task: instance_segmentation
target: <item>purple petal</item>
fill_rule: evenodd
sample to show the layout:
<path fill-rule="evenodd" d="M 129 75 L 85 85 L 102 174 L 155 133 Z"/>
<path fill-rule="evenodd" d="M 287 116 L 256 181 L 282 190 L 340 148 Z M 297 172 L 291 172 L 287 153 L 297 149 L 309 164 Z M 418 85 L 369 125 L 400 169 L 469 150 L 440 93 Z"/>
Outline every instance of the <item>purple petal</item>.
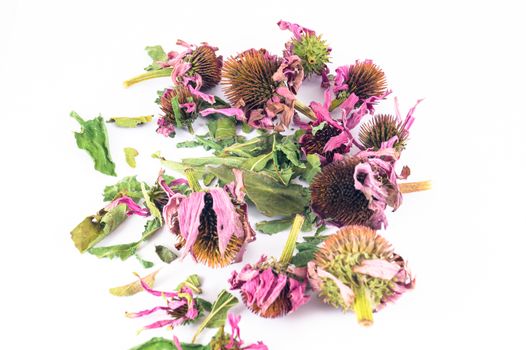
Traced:
<path fill-rule="evenodd" d="M 187 86 L 191 93 L 197 97 L 211 104 L 214 104 L 215 102 L 215 98 L 213 95 L 207 94 L 202 92 L 197 89 L 196 89 L 191 85 L 189 85 Z"/>
<path fill-rule="evenodd" d="M 296 40 L 300 40 L 302 37 L 302 35 L 315 35 L 315 31 L 300 26 L 300 25 L 280 20 L 277 24 L 281 30 L 288 30 L 292 32 L 293 33 Z"/>
<path fill-rule="evenodd" d="M 196 109 L 196 104 L 192 102 L 188 102 L 190 103 L 185 103 L 180 105 L 181 108 L 185 108 L 187 113 L 191 113 L 195 111 Z"/>
<path fill-rule="evenodd" d="M 325 153 L 329 152 L 341 146 L 342 145 L 349 143 L 350 140 L 348 134 L 345 132 L 341 132 L 341 133 L 335 136 L 331 137 L 327 143 L 325 145 L 323 151 Z"/>
<path fill-rule="evenodd" d="M 179 293 L 177 292 L 163 292 L 151 289 L 149 285 L 146 282 L 145 284 L 144 280 L 140 277 L 138 275 L 140 283 L 143 289 L 149 293 L 150 294 L 155 296 L 170 297 L 178 297 Z"/>
<path fill-rule="evenodd" d="M 262 302 L 260 306 L 262 312 L 266 312 L 269 307 L 274 303 L 279 296 L 281 292 L 286 285 L 289 278 L 284 274 L 278 274 L 277 279 L 274 275 L 274 273 L 271 268 L 267 269 L 273 276 L 273 283 L 272 288 L 267 296 Z"/>
<path fill-rule="evenodd" d="M 296 95 L 295 95 L 287 88 L 283 86 L 276 88 L 276 93 L 290 100 L 294 100 L 296 99 Z"/>
<path fill-rule="evenodd" d="M 149 309 L 137 312 L 126 312 L 126 317 L 132 318 L 136 318 L 144 316 L 149 315 L 157 311 L 161 310 L 166 311 L 171 309 L 168 307 L 162 306 L 158 306 L 151 309 Z"/>
<path fill-rule="evenodd" d="M 173 324 L 177 324 L 177 320 L 171 319 L 166 319 L 168 320 L 163 320 L 157 321 L 148 325 L 144 326 L 143 329 L 152 329 L 161 328 L 165 326 L 168 326 Z"/>
<path fill-rule="evenodd" d="M 180 343 L 179 339 L 174 335 L 173 338 L 173 342 L 177 350 L 183 350 Z"/>
<path fill-rule="evenodd" d="M 370 259 L 368 260 L 364 260 L 360 265 L 353 267 L 353 272 L 361 273 L 367 275 L 385 280 L 390 280 L 394 278 L 400 270 L 400 266 L 398 264 L 381 259 Z"/>
<path fill-rule="evenodd" d="M 213 209 L 217 216 L 217 230 L 220 254 L 223 255 L 230 241 L 232 234 L 236 234 L 237 237 L 243 237 L 243 232 L 240 220 L 235 208 L 227 192 L 221 188 L 212 188 L 209 192 L 213 199 Z"/>
<path fill-rule="evenodd" d="M 148 209 L 147 208 L 143 208 L 133 201 L 134 200 L 127 196 L 123 196 L 114 200 L 108 205 L 105 208 L 105 210 L 109 210 L 112 209 L 121 204 L 125 205 L 128 209 L 127 214 L 129 216 L 134 214 L 137 215 L 146 217 L 150 215 L 150 213 Z"/>
<path fill-rule="evenodd" d="M 186 242 L 181 255 L 182 258 L 190 251 L 196 240 L 199 232 L 198 230 L 200 222 L 200 216 L 204 206 L 204 192 L 194 192 L 187 197 L 182 199 L 179 205 L 178 216 L 180 232 Z"/>
<path fill-rule="evenodd" d="M 180 203 L 182 199 L 187 198 L 183 195 L 178 193 L 174 193 L 169 199 L 167 203 L 163 208 L 163 216 L 165 223 L 167 223 L 169 230 L 173 233 L 180 233 L 179 227 L 177 224 L 178 211 Z"/>
<path fill-rule="evenodd" d="M 241 317 L 240 315 L 236 315 L 233 313 L 228 313 L 227 317 L 229 324 L 231 328 L 231 341 L 235 339 L 240 341 L 240 333 L 239 322 Z"/>
<path fill-rule="evenodd" d="M 293 312 L 297 310 L 300 306 L 306 303 L 310 300 L 310 296 L 306 295 L 306 281 L 300 282 L 293 278 L 289 278 L 289 298 L 291 302 L 291 310 L 288 312 Z"/>

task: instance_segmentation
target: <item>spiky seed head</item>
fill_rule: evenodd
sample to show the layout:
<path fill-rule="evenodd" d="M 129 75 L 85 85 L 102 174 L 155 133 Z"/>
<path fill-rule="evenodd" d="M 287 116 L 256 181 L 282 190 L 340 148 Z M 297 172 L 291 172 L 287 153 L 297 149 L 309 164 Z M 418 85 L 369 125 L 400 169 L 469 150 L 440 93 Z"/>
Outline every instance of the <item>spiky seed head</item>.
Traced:
<path fill-rule="evenodd" d="M 208 45 L 201 45 L 195 49 L 192 53 L 184 59 L 191 64 L 190 75 L 197 73 L 202 77 L 202 83 L 203 81 L 202 89 L 208 89 L 218 85 L 221 79 L 222 57 L 217 56 L 214 48 Z"/>
<path fill-rule="evenodd" d="M 301 58 L 303 67 L 306 75 L 316 74 L 320 75 L 325 68 L 326 64 L 330 62 L 330 50 L 326 41 L 322 39 L 321 35 L 305 35 L 298 39 L 293 39 L 292 41 L 293 53 Z"/>
<path fill-rule="evenodd" d="M 160 97 L 159 102 L 161 110 L 164 112 L 164 117 L 175 123 L 175 118 L 172 100 L 175 98 L 178 101 L 179 105 L 190 102 L 195 102 L 193 96 L 190 91 L 186 86 L 181 85 L 177 85 L 172 88 L 169 88 L 164 91 Z M 183 109 L 181 109 L 181 118 L 184 123 L 190 123 L 198 116 L 194 113 L 188 113 Z"/>
<path fill-rule="evenodd" d="M 345 153 L 346 146 L 342 145 L 335 149 L 328 152 L 324 152 L 324 148 L 328 141 L 333 137 L 338 135 L 342 132 L 334 127 L 326 123 L 320 130 L 305 133 L 302 137 L 300 141 L 301 146 L 303 150 L 306 154 L 316 154 L 321 155 L 325 157 L 328 163 L 333 161 L 334 154 L 338 153 L 342 154 Z"/>
<path fill-rule="evenodd" d="M 202 262 L 211 267 L 223 267 L 233 262 L 241 249 L 243 243 L 241 239 L 233 234 L 223 255 L 221 255 L 219 248 L 219 241 L 217 229 L 217 216 L 213 208 L 213 197 L 207 192 L 204 197 L 204 206 L 200 215 L 200 223 L 198 229 L 199 234 L 194 244 L 191 249 L 193 255 L 198 262 Z M 177 235 L 183 245 L 185 240 L 179 235 Z"/>
<path fill-rule="evenodd" d="M 404 129 L 400 120 L 389 114 L 380 114 L 374 116 L 373 119 L 362 125 L 360 130 L 359 137 L 361 143 L 367 148 L 371 148 L 375 150 L 380 149 L 382 142 L 386 142 L 394 136 L 398 136 L 398 141 L 394 144 L 394 148 L 398 151 L 402 151 L 405 147 L 408 136 L 408 132 Z"/>
<path fill-rule="evenodd" d="M 244 105 L 247 110 L 263 108 L 268 100 L 272 98 L 278 85 L 272 78 L 274 74 L 280 66 L 280 62 L 276 56 L 271 55 L 264 49 L 257 50 L 252 49 L 244 52 L 234 57 L 229 58 L 225 63 L 223 67 L 223 77 L 222 84 L 224 88 L 224 92 L 231 104 L 235 106 Z"/>
<path fill-rule="evenodd" d="M 314 262 L 317 266 L 330 273 L 351 289 L 355 289 L 360 285 L 366 287 L 368 296 L 371 300 L 373 305 L 378 305 L 385 296 L 390 294 L 393 282 L 354 272 L 353 268 L 366 259 L 383 259 L 387 261 L 393 261 L 395 257 L 390 244 L 373 230 L 364 226 L 353 225 L 344 227 L 327 239 L 315 255 Z M 334 306 L 347 310 L 352 309 L 354 305 L 348 305 L 342 298 L 339 288 L 333 280 L 324 277 L 319 294 L 325 302 Z"/>
<path fill-rule="evenodd" d="M 362 101 L 373 96 L 381 96 L 386 90 L 387 84 L 384 72 L 376 64 L 369 60 L 361 62 L 357 62 L 352 68 L 345 82 L 348 86 L 348 90 L 343 92 L 347 94 L 355 93 Z"/>
<path fill-rule="evenodd" d="M 338 226 L 353 225 L 366 225 L 374 212 L 368 208 L 369 202 L 363 193 L 355 188 L 354 183 L 354 174 L 355 166 L 359 164 L 360 160 L 354 157 L 347 157 L 342 160 L 334 162 L 322 168 L 322 171 L 316 175 L 310 185 L 311 199 L 311 207 L 321 218 Z"/>

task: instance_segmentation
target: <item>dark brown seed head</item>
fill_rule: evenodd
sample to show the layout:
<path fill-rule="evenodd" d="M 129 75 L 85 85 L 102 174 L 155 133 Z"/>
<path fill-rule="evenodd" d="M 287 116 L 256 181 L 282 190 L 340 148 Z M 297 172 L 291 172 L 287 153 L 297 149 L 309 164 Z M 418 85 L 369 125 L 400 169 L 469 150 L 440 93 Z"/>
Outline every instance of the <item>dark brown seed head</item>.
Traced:
<path fill-rule="evenodd" d="M 203 83 L 202 88 L 207 89 L 214 87 L 219 83 L 221 79 L 222 57 L 218 57 L 215 52 L 215 49 L 207 45 L 201 45 L 184 59 L 191 64 L 191 73 L 198 73 L 202 78 Z"/>
<path fill-rule="evenodd" d="M 345 83 L 348 85 L 347 94 L 355 93 L 362 101 L 373 96 L 380 96 L 385 92 L 387 85 L 384 72 L 375 64 L 369 60 L 362 62 L 358 62 L 353 66 Z"/>
<path fill-rule="evenodd" d="M 220 254 L 219 246 L 219 242 L 217 230 L 217 216 L 213 208 L 213 197 L 207 192 L 204 197 L 205 204 L 200 216 L 199 234 L 195 243 L 192 249 L 192 253 L 197 261 L 202 262 L 211 267 L 222 267 L 232 263 L 240 250 L 243 242 L 237 236 L 233 235 L 232 236 L 223 255 Z"/>
<path fill-rule="evenodd" d="M 333 150 L 328 152 L 324 152 L 324 148 L 328 141 L 333 137 L 338 135 L 342 132 L 334 127 L 326 123 L 323 128 L 314 132 L 309 131 L 303 135 L 300 141 L 300 144 L 305 154 L 316 154 L 321 155 L 325 157 L 328 163 L 333 161 L 334 154 L 338 153 L 342 154 L 345 153 L 346 147 L 345 145 L 342 145 L 337 148 Z"/>
<path fill-rule="evenodd" d="M 179 104 L 179 105 L 193 101 L 194 101 L 193 97 L 190 91 L 186 86 L 181 85 L 177 85 L 172 88 L 166 89 L 160 98 L 160 105 L 161 109 L 164 113 L 164 117 L 169 119 L 173 122 L 175 122 L 175 119 L 172 101 L 175 97 Z M 192 122 L 195 117 L 192 113 L 186 113 L 184 109 L 180 109 L 183 122 L 188 121 Z"/>
<path fill-rule="evenodd" d="M 360 131 L 359 136 L 360 142 L 367 148 L 372 148 L 376 150 L 380 149 L 382 142 L 386 142 L 394 136 L 398 136 L 398 141 L 394 144 L 394 148 L 398 151 L 404 150 L 408 136 L 408 132 L 403 129 L 401 122 L 391 115 L 385 114 L 374 115 L 372 120 L 362 125 Z"/>
<path fill-rule="evenodd" d="M 347 157 L 340 161 L 334 162 L 322 168 L 322 171 L 315 177 L 310 185 L 311 197 L 311 207 L 321 218 L 337 226 L 354 225 L 366 225 L 374 212 L 368 208 L 369 202 L 363 193 L 355 188 L 354 183 L 354 174 L 355 166 L 361 162 L 356 157 Z"/>
<path fill-rule="evenodd" d="M 265 102 L 271 99 L 278 85 L 272 78 L 273 74 L 276 72 L 280 65 L 278 58 L 270 54 L 264 49 L 257 50 L 253 49 L 244 52 L 234 57 L 229 58 L 225 63 L 223 67 L 223 84 L 225 94 L 233 106 L 245 105 L 246 110 L 251 110 L 265 107 Z"/>

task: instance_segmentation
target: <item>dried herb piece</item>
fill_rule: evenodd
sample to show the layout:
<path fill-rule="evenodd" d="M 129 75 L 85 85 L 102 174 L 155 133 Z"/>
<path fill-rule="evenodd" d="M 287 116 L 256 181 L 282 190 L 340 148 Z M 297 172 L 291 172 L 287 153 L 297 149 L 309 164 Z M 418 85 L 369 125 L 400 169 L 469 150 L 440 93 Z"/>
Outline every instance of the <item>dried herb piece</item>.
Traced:
<path fill-rule="evenodd" d="M 125 149 L 124 147 L 125 158 L 127 163 L 131 168 L 135 168 L 136 166 L 136 162 L 135 158 L 139 155 L 138 151 L 135 149 L 130 147 L 126 147 Z"/>
<path fill-rule="evenodd" d="M 219 294 L 216 300 L 213 304 L 210 312 L 200 325 L 193 338 L 191 343 L 194 343 L 197 338 L 202 331 L 206 328 L 216 328 L 223 327 L 225 323 L 227 316 L 228 310 L 238 303 L 238 299 L 234 296 L 225 290 L 222 290 Z"/>
<path fill-rule="evenodd" d="M 72 111 L 70 115 L 73 118 L 81 125 L 81 131 L 74 133 L 77 144 L 78 147 L 87 151 L 93 160 L 95 169 L 106 175 L 117 176 L 115 172 L 115 165 L 111 157 L 109 147 L 107 131 L 103 118 L 101 116 L 87 121 L 83 120 L 76 112 Z"/>
<path fill-rule="evenodd" d="M 173 251 L 166 247 L 161 245 L 156 245 L 155 248 L 156 253 L 161 260 L 162 261 L 168 264 L 175 260 L 177 258 L 177 254 L 173 252 Z"/>
<path fill-rule="evenodd" d="M 134 295 L 144 290 L 141 284 L 141 280 L 139 280 L 122 286 L 110 288 L 109 291 L 112 295 L 117 296 L 129 296 Z M 158 269 L 150 274 L 143 278 L 142 277 L 142 281 L 150 287 L 153 287 L 156 277 L 160 269 Z"/>
<path fill-rule="evenodd" d="M 152 115 L 146 115 L 148 116 L 130 117 L 113 117 L 111 118 L 106 122 L 111 123 L 115 123 L 116 126 L 126 128 L 134 128 L 141 125 L 151 122 L 153 117 Z"/>

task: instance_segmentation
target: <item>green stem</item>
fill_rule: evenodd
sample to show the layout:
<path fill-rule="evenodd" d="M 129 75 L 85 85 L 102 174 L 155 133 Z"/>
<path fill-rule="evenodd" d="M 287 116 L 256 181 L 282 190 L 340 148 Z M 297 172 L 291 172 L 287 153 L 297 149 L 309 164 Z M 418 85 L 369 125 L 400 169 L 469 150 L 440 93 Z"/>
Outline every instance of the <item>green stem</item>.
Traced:
<path fill-rule="evenodd" d="M 154 70 L 143 73 L 125 81 L 124 80 L 124 85 L 126 88 L 136 84 L 140 82 L 145 81 L 151 79 L 163 77 L 167 77 L 171 75 L 173 69 L 171 68 L 161 68 L 163 69 Z"/>
<path fill-rule="evenodd" d="M 195 176 L 194 170 L 190 168 L 186 168 L 184 171 L 190 187 L 191 188 L 193 192 L 198 192 L 202 191 L 202 188 L 199 183 L 196 177 Z"/>
<path fill-rule="evenodd" d="M 356 314 L 359 324 L 363 326 L 369 326 L 373 324 L 373 318 L 372 307 L 369 298 L 367 294 L 366 287 L 360 284 L 359 286 L 353 289 L 355 293 L 354 306 L 354 311 Z"/>
<path fill-rule="evenodd" d="M 279 261 L 285 265 L 288 265 L 291 261 L 296 244 L 297 238 L 301 228 L 304 222 L 304 218 L 301 214 L 297 214 L 293 222 L 292 227 L 287 240 L 281 256 Z"/>
<path fill-rule="evenodd" d="M 306 105 L 297 99 L 296 98 L 294 106 L 296 110 L 308 117 L 310 119 L 315 121 L 317 118 L 316 116 L 310 107 Z"/>
<path fill-rule="evenodd" d="M 329 108 L 329 112 L 331 112 L 342 104 L 345 100 L 345 98 L 337 98 L 333 100 Z"/>

